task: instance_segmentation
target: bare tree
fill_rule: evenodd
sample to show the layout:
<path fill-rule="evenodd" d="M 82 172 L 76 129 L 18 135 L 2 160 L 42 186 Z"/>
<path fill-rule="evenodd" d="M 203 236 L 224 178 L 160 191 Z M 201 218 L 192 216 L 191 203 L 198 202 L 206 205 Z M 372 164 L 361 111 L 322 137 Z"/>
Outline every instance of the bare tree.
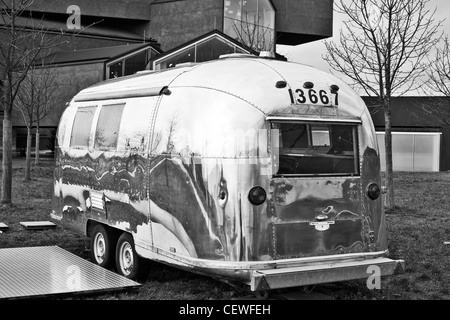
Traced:
<path fill-rule="evenodd" d="M 32 130 L 34 126 L 36 127 L 35 148 L 36 152 L 35 159 L 35 164 L 39 165 L 40 137 L 40 122 L 44 119 L 65 99 L 58 94 L 63 84 L 58 81 L 56 70 L 50 66 L 51 61 L 44 58 L 50 55 L 45 54 L 33 65 L 30 67 L 29 71 L 22 84 L 18 93 L 17 102 L 14 107 L 20 112 L 27 127 L 26 165 L 25 180 L 31 180 L 31 160 L 32 138 Z"/>
<path fill-rule="evenodd" d="M 27 19 L 26 25 L 20 24 L 19 20 L 27 17 L 27 11 L 35 0 L 0 0 L 0 4 L 1 22 L 3 26 L 3 36 L 0 45 L 0 78 L 2 85 L 0 89 L 1 104 L 4 111 L 3 130 L 2 193 L 1 203 L 7 205 L 11 203 L 12 183 L 12 110 L 18 96 L 19 91 L 31 68 L 42 51 L 59 45 L 63 42 L 62 38 L 63 32 L 61 29 L 61 35 L 48 36 L 47 31 L 41 24 L 36 25 L 32 18 Z"/>
<path fill-rule="evenodd" d="M 443 46 L 437 49 L 436 57 L 430 64 L 430 68 L 428 73 L 429 79 L 427 83 L 428 88 L 432 93 L 447 97 L 450 97 L 450 41 L 447 35 L 443 41 Z"/>
<path fill-rule="evenodd" d="M 428 96 L 440 96 L 439 103 L 433 106 L 427 105 L 422 106 L 424 110 L 434 115 L 436 119 L 441 122 L 442 125 L 446 126 L 450 126 L 450 41 L 447 35 L 442 42 L 442 46 L 438 47 L 434 60 L 429 61 L 428 78 L 425 83 Z"/>
<path fill-rule="evenodd" d="M 349 18 L 341 31 L 339 45 L 332 42 L 326 42 L 328 54 L 324 57 L 333 69 L 349 77 L 354 83 L 355 87 L 374 99 L 384 112 L 385 126 L 386 166 L 387 208 L 395 207 L 394 194 L 392 149 L 391 97 L 403 95 L 407 92 L 417 89 L 422 83 L 417 79 L 425 74 L 428 67 L 427 56 L 439 40 L 438 34 L 442 23 L 434 20 L 435 11 L 428 10 L 428 0 L 341 0 L 337 5 L 338 10 Z"/>

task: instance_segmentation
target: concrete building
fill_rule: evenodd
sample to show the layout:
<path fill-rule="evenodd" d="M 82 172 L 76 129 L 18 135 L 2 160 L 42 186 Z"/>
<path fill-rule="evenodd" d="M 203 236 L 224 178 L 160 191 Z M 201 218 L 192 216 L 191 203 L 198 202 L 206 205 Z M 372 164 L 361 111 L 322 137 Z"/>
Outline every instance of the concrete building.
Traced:
<path fill-rule="evenodd" d="M 67 33 L 67 43 L 59 46 L 57 52 L 49 58 L 53 67 L 57 69 L 59 82 L 64 86 L 57 100 L 66 101 L 78 91 L 90 85 L 103 80 L 127 75 L 143 69 L 156 69 L 167 68 L 183 62 L 198 62 L 216 59 L 222 54 L 239 52 L 243 53 L 269 51 L 279 58 L 276 53 L 276 44 L 298 45 L 332 36 L 333 16 L 333 0 L 314 1 L 310 0 L 95 0 L 78 0 L 75 7 L 72 1 L 63 0 L 34 1 L 17 22 L 25 30 L 29 29 L 31 18 L 46 30 L 48 34 L 57 36 L 63 28 Z M 41 147 L 52 146 L 53 136 L 60 116 L 65 107 L 65 103 L 61 102 L 61 106 L 41 124 Z M 13 130 L 14 139 L 13 144 L 17 155 L 25 148 L 26 126 L 17 112 L 14 117 Z M 0 19 L 0 40 L 7 40 L 7 34 L 3 19 Z"/>
<path fill-rule="evenodd" d="M 66 0 L 54 0 L 52 1 L 35 1 L 29 9 L 34 18 L 43 18 L 46 26 L 56 31 L 60 28 L 66 29 L 67 22 L 75 14 L 80 14 L 82 27 L 91 26 L 77 36 L 71 46 L 77 50 L 95 47 L 104 47 L 123 44 L 155 41 L 160 44 L 162 51 L 168 51 L 212 31 L 218 30 L 248 45 L 257 39 L 267 45 L 267 50 L 277 44 L 296 45 L 322 39 L 332 36 L 333 16 L 333 0 L 327 0 L 162 0 L 76 0 L 78 12 L 67 13 L 73 2 Z"/>

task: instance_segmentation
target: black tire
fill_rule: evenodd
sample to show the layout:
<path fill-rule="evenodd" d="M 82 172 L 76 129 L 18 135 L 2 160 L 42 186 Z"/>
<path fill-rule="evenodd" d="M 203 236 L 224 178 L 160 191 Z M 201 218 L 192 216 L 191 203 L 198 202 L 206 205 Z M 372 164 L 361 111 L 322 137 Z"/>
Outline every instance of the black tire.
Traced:
<path fill-rule="evenodd" d="M 107 268 L 111 268 L 114 263 L 115 243 L 115 239 L 113 233 L 109 229 L 102 225 L 98 223 L 94 228 L 90 238 L 90 243 L 91 255 L 92 261 L 102 267 Z"/>
<path fill-rule="evenodd" d="M 149 265 L 148 260 L 142 258 L 138 256 L 135 250 L 134 241 L 132 235 L 124 231 L 117 241 L 115 256 L 116 264 L 116 271 L 121 275 L 129 279 L 138 281 L 145 280 L 145 278 L 148 274 L 148 269 Z"/>

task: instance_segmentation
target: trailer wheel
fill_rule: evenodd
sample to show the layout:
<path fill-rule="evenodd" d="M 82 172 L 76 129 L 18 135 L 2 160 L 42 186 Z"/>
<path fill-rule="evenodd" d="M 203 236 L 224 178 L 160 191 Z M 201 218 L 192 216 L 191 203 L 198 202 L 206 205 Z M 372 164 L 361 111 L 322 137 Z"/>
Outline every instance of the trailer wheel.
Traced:
<path fill-rule="evenodd" d="M 116 268 L 118 273 L 130 279 L 137 280 L 142 280 L 148 273 L 148 261 L 138 256 L 134 248 L 134 243 L 133 238 L 130 233 L 124 232 L 119 238 L 117 243 L 115 256 L 116 262 Z"/>
<path fill-rule="evenodd" d="M 100 266 L 106 268 L 110 268 L 114 261 L 114 241 L 112 233 L 107 230 L 103 225 L 99 224 L 94 227 L 93 232 L 91 236 L 91 256 L 92 260 Z"/>

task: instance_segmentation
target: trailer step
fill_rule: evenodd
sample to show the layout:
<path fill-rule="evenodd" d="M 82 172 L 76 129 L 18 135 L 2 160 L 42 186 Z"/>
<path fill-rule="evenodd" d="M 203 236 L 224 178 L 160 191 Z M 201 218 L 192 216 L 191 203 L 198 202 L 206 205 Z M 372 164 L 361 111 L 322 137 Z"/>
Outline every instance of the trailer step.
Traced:
<path fill-rule="evenodd" d="M 58 297 L 85 294 L 109 293 L 119 291 L 135 289 L 142 285 L 79 257 L 57 246 L 49 247 L 32 247 L 0 249 L 0 299 L 17 299 Z"/>
<path fill-rule="evenodd" d="M 290 267 L 267 270 L 260 270 L 254 271 L 251 277 L 250 286 L 252 291 L 267 290 L 320 284 L 344 281 L 360 279 L 369 279 L 369 277 L 376 274 L 381 277 L 391 275 L 404 273 L 404 260 L 394 260 L 380 257 L 382 258 L 340 262 L 317 263 L 319 264 L 299 267 Z"/>

